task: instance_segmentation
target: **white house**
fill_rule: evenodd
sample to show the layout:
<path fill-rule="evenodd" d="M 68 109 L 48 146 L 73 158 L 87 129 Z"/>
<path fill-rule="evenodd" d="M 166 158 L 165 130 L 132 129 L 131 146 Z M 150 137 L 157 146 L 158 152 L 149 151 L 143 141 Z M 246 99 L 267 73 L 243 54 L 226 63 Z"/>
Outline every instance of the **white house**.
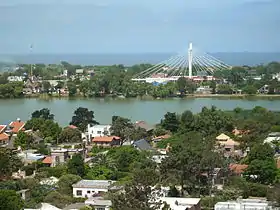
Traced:
<path fill-rule="evenodd" d="M 90 140 L 94 137 L 110 136 L 111 134 L 110 130 L 111 126 L 112 125 L 96 125 L 92 126 L 88 125 L 87 130 L 87 132 L 89 140 Z"/>
<path fill-rule="evenodd" d="M 73 189 L 73 196 L 75 197 L 79 197 L 90 198 L 98 196 L 98 195 L 108 191 L 110 188 L 110 186 L 116 181 L 106 180 L 82 180 L 72 185 Z"/>
<path fill-rule="evenodd" d="M 202 199 L 198 198 L 190 198 L 172 197 L 163 197 L 160 199 L 162 202 L 166 202 L 169 205 L 171 210 L 187 210 L 185 209 L 192 210 L 201 210 L 200 200 Z"/>
<path fill-rule="evenodd" d="M 252 210 L 250 209 L 259 210 L 266 210 L 271 209 L 271 207 L 266 200 L 256 199 L 239 199 L 236 201 L 219 202 L 215 204 L 215 210 L 225 210 L 223 209 L 232 210 Z"/>

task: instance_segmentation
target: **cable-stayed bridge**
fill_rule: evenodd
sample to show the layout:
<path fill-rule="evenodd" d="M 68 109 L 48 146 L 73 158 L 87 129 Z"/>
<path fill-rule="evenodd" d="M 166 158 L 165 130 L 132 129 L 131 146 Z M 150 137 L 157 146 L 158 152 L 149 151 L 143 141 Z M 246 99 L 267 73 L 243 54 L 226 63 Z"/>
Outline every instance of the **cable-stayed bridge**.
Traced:
<path fill-rule="evenodd" d="M 189 43 L 188 53 L 180 53 L 174 56 L 170 57 L 170 58 L 155 65 L 148 69 L 143 71 L 136 75 L 132 80 L 136 81 L 157 82 L 175 81 L 181 77 L 185 77 L 191 79 L 195 79 L 193 78 L 198 77 L 213 76 L 214 71 L 221 70 L 231 69 L 231 66 L 226 64 L 223 62 L 207 53 L 194 49 L 192 43 Z"/>

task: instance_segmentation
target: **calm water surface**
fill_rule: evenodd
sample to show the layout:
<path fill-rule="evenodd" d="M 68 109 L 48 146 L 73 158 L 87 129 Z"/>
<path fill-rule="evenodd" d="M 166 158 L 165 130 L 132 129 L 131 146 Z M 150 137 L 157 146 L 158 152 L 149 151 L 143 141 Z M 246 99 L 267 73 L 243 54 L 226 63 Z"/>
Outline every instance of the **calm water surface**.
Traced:
<path fill-rule="evenodd" d="M 255 100 L 233 99 L 198 98 L 192 99 L 181 99 L 159 100 L 149 100 L 127 99 L 53 99 L 49 100 L 37 99 L 12 99 L 0 100 L 0 124 L 6 124 L 12 120 L 19 118 L 23 120 L 29 119 L 32 112 L 39 109 L 48 108 L 55 114 L 55 119 L 62 125 L 67 125 L 70 121 L 76 108 L 81 107 L 85 107 L 95 112 L 96 119 L 101 123 L 110 123 L 112 115 L 117 115 L 129 118 L 134 121 L 139 120 L 144 120 L 153 124 L 159 122 L 162 117 L 167 111 L 181 113 L 186 110 L 190 110 L 194 112 L 199 112 L 203 106 L 209 107 L 213 105 L 224 110 L 231 110 L 236 107 L 240 107 L 246 109 L 250 109 L 256 106 L 261 106 L 271 110 L 275 110 L 280 111 L 280 100 L 271 100 L 261 99 Z"/>

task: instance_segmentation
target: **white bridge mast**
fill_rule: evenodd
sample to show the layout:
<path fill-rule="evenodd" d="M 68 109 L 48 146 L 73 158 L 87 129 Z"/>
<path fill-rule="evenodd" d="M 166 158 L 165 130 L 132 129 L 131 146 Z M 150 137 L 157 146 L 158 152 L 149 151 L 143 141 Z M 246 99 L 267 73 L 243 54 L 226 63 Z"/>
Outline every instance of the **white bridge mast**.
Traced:
<path fill-rule="evenodd" d="M 192 43 L 189 44 L 188 55 L 188 63 L 189 77 L 191 80 L 192 76 L 192 63 L 193 59 L 192 48 Z"/>

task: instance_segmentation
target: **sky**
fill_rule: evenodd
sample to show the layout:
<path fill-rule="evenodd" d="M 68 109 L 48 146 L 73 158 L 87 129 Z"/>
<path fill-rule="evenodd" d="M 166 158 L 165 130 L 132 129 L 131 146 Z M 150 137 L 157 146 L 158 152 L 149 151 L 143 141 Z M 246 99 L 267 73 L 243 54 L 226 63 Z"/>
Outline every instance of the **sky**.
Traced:
<path fill-rule="evenodd" d="M 188 48 L 188 43 L 192 42 L 195 47 L 206 52 L 280 52 L 280 0 L 0 0 L 0 54 L 28 54 L 30 50 L 28 46 L 33 45 L 32 53 L 40 54 L 45 53 L 136 53 L 161 52 L 178 52 Z"/>

